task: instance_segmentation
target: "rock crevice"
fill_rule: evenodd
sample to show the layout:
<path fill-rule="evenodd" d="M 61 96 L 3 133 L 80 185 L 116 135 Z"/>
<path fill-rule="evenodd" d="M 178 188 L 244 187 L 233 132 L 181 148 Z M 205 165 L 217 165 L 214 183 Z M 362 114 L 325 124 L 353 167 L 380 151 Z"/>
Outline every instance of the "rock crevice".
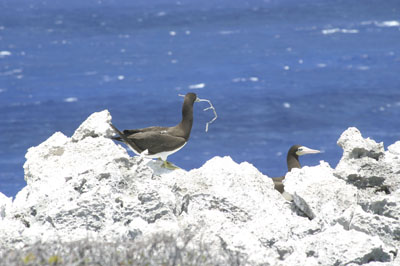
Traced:
<path fill-rule="evenodd" d="M 290 171 L 285 178 L 285 188 L 293 197 L 293 203 L 288 202 L 274 188 L 273 182 L 249 163 L 236 163 L 229 157 L 216 157 L 211 159 L 199 169 L 170 171 L 160 167 L 161 162 L 139 157 L 130 157 L 125 149 L 110 139 L 113 132 L 110 127 L 111 115 L 107 110 L 91 115 L 75 132 L 71 138 L 58 132 L 41 144 L 28 150 L 24 166 L 26 185 L 13 200 L 0 193 L 0 248 L 20 248 L 37 242 L 48 243 L 55 241 L 70 243 L 89 238 L 96 242 L 113 243 L 120 241 L 143 241 L 148 238 L 168 235 L 176 239 L 190 231 L 190 242 L 176 242 L 176 250 L 189 246 L 205 247 L 209 250 L 218 250 L 236 266 L 242 262 L 251 265 L 338 265 L 380 263 L 375 265 L 396 265 L 400 260 L 397 255 L 400 244 L 400 182 L 398 176 L 400 169 L 400 142 L 396 142 L 385 151 L 382 143 L 363 138 L 357 128 L 350 128 L 341 135 L 337 144 L 343 148 L 343 156 L 335 169 L 322 160 L 318 165 Z M 305 216 L 296 214 L 300 210 Z"/>

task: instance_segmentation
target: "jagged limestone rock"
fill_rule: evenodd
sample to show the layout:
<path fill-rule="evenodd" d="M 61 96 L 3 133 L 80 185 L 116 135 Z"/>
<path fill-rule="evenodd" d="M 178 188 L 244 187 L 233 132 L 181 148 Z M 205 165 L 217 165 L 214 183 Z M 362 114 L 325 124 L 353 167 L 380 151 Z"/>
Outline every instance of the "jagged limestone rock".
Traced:
<path fill-rule="evenodd" d="M 177 242 L 177 246 L 190 245 L 191 249 L 206 247 L 210 255 L 217 258 L 228 257 L 250 265 L 331 265 L 358 264 L 371 262 L 389 265 L 397 260 L 398 230 L 397 222 L 399 193 L 391 187 L 390 194 L 363 188 L 345 178 L 338 178 L 334 169 L 324 162 L 317 166 L 294 170 L 285 178 L 285 186 L 294 198 L 294 203 L 287 202 L 274 188 L 272 181 L 249 163 L 236 163 L 229 157 L 214 157 L 198 169 L 187 171 L 182 169 L 172 171 L 161 167 L 161 162 L 139 157 L 130 157 L 125 148 L 109 139 L 111 116 L 106 110 L 92 115 L 79 127 L 71 138 L 58 132 L 41 144 L 28 150 L 24 167 L 27 184 L 17 195 L 13 202 L 0 194 L 0 250 L 19 248 L 36 243 L 71 243 L 88 240 L 95 243 L 141 241 L 167 235 L 176 239 L 190 231 L 190 244 Z M 355 129 L 342 141 L 345 153 L 341 170 L 345 177 L 354 170 L 351 163 L 355 158 L 346 155 L 355 151 L 363 158 L 371 159 L 384 165 L 393 164 L 390 169 L 399 169 L 397 145 L 391 148 L 390 153 L 382 151 L 379 146 L 362 139 Z M 371 165 L 371 172 L 375 171 L 376 165 Z"/>
<path fill-rule="evenodd" d="M 400 190 L 400 141 L 398 141 L 393 144 L 389 146 L 388 145 L 388 150 L 383 158 L 383 161 L 388 165 L 390 165 L 392 174 L 387 176 L 385 179 L 385 183 L 384 184 L 389 190 L 389 192 L 398 191 Z"/>
<path fill-rule="evenodd" d="M 322 220 L 323 223 L 332 225 L 336 223 L 339 216 L 350 206 L 357 203 L 357 189 L 353 186 L 349 185 L 344 181 L 337 178 L 333 175 L 333 169 L 325 162 L 321 162 L 320 165 L 313 167 L 304 167 L 301 169 L 294 169 L 286 175 L 285 182 L 285 187 L 286 191 L 293 195 L 294 204 L 311 219 L 317 218 L 318 220 Z"/>
<path fill-rule="evenodd" d="M 318 234 L 311 235 L 295 243 L 293 248 L 294 252 L 285 260 L 286 265 L 360 265 L 375 261 L 376 262 L 385 262 L 390 263 L 395 257 L 396 248 L 385 245 L 378 237 L 374 237 L 354 230 L 345 231 L 341 225 L 337 224 L 330 227 Z"/>
<path fill-rule="evenodd" d="M 97 137 L 101 136 L 105 137 L 109 137 L 115 134 L 113 130 L 109 125 L 112 118 L 108 110 L 102 110 L 104 111 L 94 113 L 85 120 L 75 132 L 72 137 L 72 141 L 76 142 L 82 140 L 87 137 Z"/>
<path fill-rule="evenodd" d="M 383 215 L 374 214 L 369 212 L 364 211 L 361 206 L 357 206 L 352 213 L 352 217 L 351 222 L 349 225 L 349 229 L 353 229 L 362 232 L 372 236 L 377 236 L 385 242 L 394 246 L 398 246 L 400 242 L 400 223 L 398 218 L 390 218 Z"/>
<path fill-rule="evenodd" d="M 1 193 L 0 194 L 0 220 L 2 220 L 6 215 L 10 208 L 12 204 L 12 198 L 8 197 Z"/>
<path fill-rule="evenodd" d="M 342 133 L 337 143 L 343 150 L 343 155 L 335 170 L 335 175 L 340 178 L 360 188 L 379 187 L 383 186 L 385 182 L 385 179 L 391 178 L 393 174 L 392 167 L 390 164 L 383 160 L 385 152 L 384 150 L 383 143 L 377 143 L 373 140 L 368 138 L 364 139 L 358 129 L 351 127 Z"/>

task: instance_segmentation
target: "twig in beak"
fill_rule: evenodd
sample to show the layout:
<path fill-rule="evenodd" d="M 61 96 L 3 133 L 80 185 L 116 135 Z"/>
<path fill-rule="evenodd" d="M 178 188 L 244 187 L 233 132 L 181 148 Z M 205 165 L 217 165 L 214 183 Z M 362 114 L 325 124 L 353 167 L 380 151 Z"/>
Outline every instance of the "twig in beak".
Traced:
<path fill-rule="evenodd" d="M 206 123 L 206 127 L 205 131 L 208 132 L 208 128 L 209 124 L 213 123 L 217 118 L 218 117 L 214 106 L 212 105 L 211 101 L 207 99 L 202 99 L 198 98 L 196 99 L 200 102 L 208 102 L 210 106 L 202 110 L 205 111 L 212 109 L 210 110 L 212 110 L 214 114 L 214 118 L 208 122 Z"/>

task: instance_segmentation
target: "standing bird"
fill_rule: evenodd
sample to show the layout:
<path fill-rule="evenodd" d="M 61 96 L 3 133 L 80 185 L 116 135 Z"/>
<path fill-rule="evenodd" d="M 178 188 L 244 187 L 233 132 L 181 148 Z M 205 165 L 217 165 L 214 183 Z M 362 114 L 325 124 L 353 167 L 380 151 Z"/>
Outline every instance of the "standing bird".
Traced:
<path fill-rule="evenodd" d="M 314 150 L 304 146 L 298 145 L 293 145 L 289 150 L 287 156 L 287 162 L 288 172 L 289 172 L 294 168 L 301 168 L 301 166 L 299 160 L 299 156 L 307 154 L 311 154 L 320 153 L 320 151 L 318 150 Z M 280 193 L 284 194 L 284 189 L 283 180 L 285 179 L 285 175 L 281 177 L 277 177 L 273 178 L 272 179 L 274 183 L 274 188 L 280 192 Z M 290 200 L 291 196 L 287 196 L 283 195 L 286 199 Z"/>
<path fill-rule="evenodd" d="M 119 137 L 113 137 L 114 140 L 123 141 L 131 148 L 134 153 L 138 155 L 142 154 L 146 157 L 151 158 L 160 158 L 163 162 L 163 167 L 170 169 L 176 169 L 179 168 L 167 161 L 167 157 L 172 154 L 183 148 L 189 139 L 190 134 L 193 122 L 193 107 L 194 103 L 199 101 L 195 93 L 187 93 L 184 98 L 182 109 L 182 120 L 178 125 L 171 127 L 162 127 L 156 126 L 139 129 L 129 129 L 122 132 L 120 131 L 114 126 L 110 124 L 113 129 L 119 134 Z"/>

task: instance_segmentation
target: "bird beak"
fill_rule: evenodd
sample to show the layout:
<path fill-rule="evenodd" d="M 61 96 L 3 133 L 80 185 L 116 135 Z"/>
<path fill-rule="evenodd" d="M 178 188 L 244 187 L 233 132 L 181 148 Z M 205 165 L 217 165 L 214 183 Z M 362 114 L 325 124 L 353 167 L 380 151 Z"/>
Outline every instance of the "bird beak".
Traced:
<path fill-rule="evenodd" d="M 301 151 L 297 151 L 296 154 L 298 155 L 313 154 L 320 153 L 321 151 L 308 148 L 309 147 L 302 146 L 301 149 L 302 147 Z"/>

